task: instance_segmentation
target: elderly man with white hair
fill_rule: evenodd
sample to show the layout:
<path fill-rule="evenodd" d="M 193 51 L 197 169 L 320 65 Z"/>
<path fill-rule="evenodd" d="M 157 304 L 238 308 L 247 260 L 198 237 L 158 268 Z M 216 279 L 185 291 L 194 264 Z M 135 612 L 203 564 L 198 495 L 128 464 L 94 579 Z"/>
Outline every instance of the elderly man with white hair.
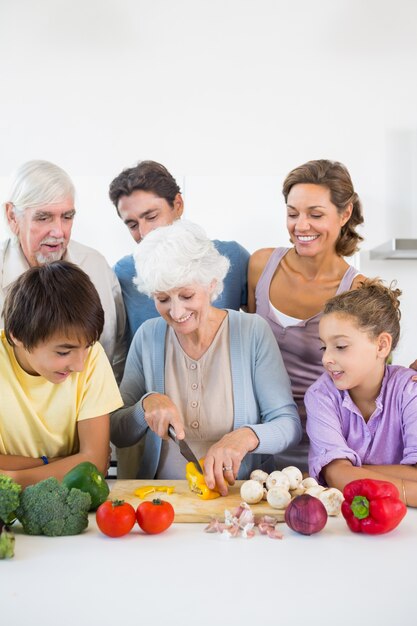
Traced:
<path fill-rule="evenodd" d="M 104 257 L 97 251 L 70 239 L 75 212 L 74 201 L 75 192 L 73 183 L 67 173 L 56 165 L 47 161 L 35 160 L 24 163 L 15 173 L 9 194 L 4 205 L 6 218 L 13 235 L 0 243 L 0 328 L 3 324 L 2 312 L 5 296 L 10 285 L 24 272 L 31 267 L 62 259 L 74 263 L 87 273 L 97 290 L 105 313 L 105 324 L 100 340 L 116 375 L 121 378 L 125 354 L 123 338 L 125 330 L 125 311 L 119 282 Z"/>

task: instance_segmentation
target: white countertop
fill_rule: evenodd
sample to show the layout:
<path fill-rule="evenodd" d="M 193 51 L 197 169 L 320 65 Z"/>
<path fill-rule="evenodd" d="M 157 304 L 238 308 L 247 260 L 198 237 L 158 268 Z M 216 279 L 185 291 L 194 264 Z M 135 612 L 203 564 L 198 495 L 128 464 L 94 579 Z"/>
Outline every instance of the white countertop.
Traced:
<path fill-rule="evenodd" d="M 15 558 L 0 562 L 0 613 L 2 625 L 23 626 L 33 622 L 45 626 L 54 623 L 60 626 L 127 626 L 139 624 L 143 626 L 177 625 L 182 626 L 258 626 L 262 624 L 298 626 L 304 622 L 310 626 L 338 626 L 350 624 L 357 626 L 406 626 L 416 623 L 417 510 L 410 510 L 397 529 L 388 534 L 373 537 L 351 533 L 343 518 L 330 518 L 323 532 L 307 537 L 293 532 L 284 523 L 280 525 L 285 539 L 276 541 L 260 535 L 252 539 L 225 539 L 221 535 L 204 533 L 205 524 L 175 524 L 163 534 L 152 536 L 143 534 L 136 524 L 132 533 L 122 538 L 112 539 L 100 534 L 91 513 L 89 527 L 82 535 L 59 538 L 25 536 L 17 527 Z"/>

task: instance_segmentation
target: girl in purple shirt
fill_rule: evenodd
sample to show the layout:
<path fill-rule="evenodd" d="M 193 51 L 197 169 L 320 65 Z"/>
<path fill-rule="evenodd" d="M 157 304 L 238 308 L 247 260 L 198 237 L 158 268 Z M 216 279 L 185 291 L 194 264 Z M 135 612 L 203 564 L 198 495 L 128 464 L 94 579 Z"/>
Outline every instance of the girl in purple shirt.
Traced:
<path fill-rule="evenodd" d="M 310 439 L 309 468 L 310 474 L 331 486 L 341 489 L 350 481 L 362 478 L 388 480 L 397 486 L 404 502 L 410 506 L 417 506 L 417 385 L 410 379 L 415 372 L 407 368 L 386 364 L 387 358 L 398 343 L 400 332 L 399 289 L 386 288 L 378 279 L 364 281 L 358 289 L 332 298 L 326 303 L 319 327 L 323 353 L 322 363 L 326 371 L 306 392 L 307 430 Z"/>

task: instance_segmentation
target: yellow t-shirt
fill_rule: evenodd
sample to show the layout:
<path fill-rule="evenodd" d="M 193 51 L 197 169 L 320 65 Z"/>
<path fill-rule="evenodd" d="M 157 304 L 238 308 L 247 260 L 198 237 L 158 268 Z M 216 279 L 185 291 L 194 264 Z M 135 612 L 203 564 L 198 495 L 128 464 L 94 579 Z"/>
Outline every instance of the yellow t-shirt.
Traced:
<path fill-rule="evenodd" d="M 3 331 L 0 331 L 0 454 L 9 455 L 20 455 L 35 458 L 45 455 L 49 457 L 66 456 L 78 452 L 77 421 L 104 415 L 124 405 L 110 365 L 101 344 L 97 343 L 91 347 L 82 372 L 73 372 L 64 382 L 57 384 L 51 383 L 43 377 L 30 375 L 21 368 L 15 357 L 13 347 L 8 344 Z"/>

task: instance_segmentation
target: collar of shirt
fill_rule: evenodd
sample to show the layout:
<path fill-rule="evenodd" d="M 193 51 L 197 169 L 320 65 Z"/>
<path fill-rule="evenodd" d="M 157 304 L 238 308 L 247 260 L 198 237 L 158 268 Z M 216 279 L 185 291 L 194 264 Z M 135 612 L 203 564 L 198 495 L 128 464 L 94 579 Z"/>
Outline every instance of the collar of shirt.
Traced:
<path fill-rule="evenodd" d="M 376 406 L 374 411 L 369 419 L 371 419 L 381 414 L 383 410 L 383 399 L 385 394 L 385 390 L 389 376 L 388 369 L 385 365 L 384 374 L 381 386 L 380 391 L 375 401 Z M 353 401 L 350 395 L 348 390 L 341 390 L 342 398 L 342 406 L 351 412 L 363 417 L 361 413 L 356 405 Z"/>

